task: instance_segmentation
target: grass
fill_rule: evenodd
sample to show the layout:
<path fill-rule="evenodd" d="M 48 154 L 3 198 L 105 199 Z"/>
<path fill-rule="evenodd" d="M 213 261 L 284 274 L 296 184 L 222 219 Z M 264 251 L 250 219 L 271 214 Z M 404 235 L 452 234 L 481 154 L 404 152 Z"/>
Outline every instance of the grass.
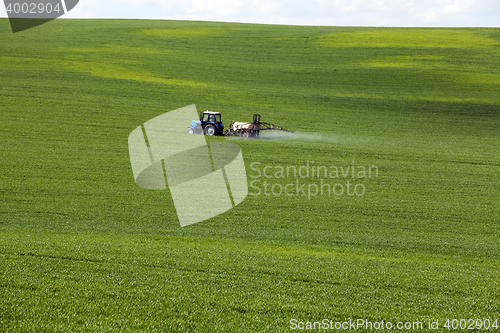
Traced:
<path fill-rule="evenodd" d="M 303 321 L 364 319 L 395 322 L 480 318 L 500 321 L 500 225 L 500 156 L 500 29 L 414 29 L 280 26 L 197 22 L 122 20 L 59 20 L 13 35 L 5 18 L 0 23 L 0 101 L 2 126 L 0 172 L 0 331 L 177 331 L 222 332 L 289 331 L 291 318 Z M 243 152 L 250 183 L 263 166 L 301 167 L 308 162 L 318 166 L 377 166 L 379 177 L 323 179 L 333 184 L 363 183 L 365 195 L 272 195 L 250 195 L 238 206 L 220 216 L 180 229 L 169 191 L 143 190 L 134 185 L 127 144 L 129 132 L 157 115 L 195 102 L 199 110 L 221 111 L 224 122 L 251 120 L 252 113 L 261 113 L 262 119 L 296 131 L 296 135 L 265 140 L 233 140 Z M 308 186 L 320 181 L 290 176 L 268 180 L 277 189 L 297 180 Z"/>

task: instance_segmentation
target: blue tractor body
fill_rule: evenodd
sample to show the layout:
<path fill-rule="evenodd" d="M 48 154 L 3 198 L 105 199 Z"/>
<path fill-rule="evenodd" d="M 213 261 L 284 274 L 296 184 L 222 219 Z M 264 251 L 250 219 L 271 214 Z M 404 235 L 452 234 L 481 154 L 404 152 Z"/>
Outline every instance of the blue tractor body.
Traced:
<path fill-rule="evenodd" d="M 190 132 L 189 129 L 192 129 L 194 134 L 199 134 L 203 133 L 203 129 L 201 125 L 201 121 L 192 120 L 191 125 L 191 127 L 188 127 L 188 132 Z"/>
<path fill-rule="evenodd" d="M 207 110 L 207 111 L 200 113 L 200 120 L 192 120 L 191 126 L 187 128 L 187 133 L 196 134 L 200 134 L 202 133 L 206 135 L 223 135 L 224 131 L 224 126 L 221 120 L 221 114 L 218 112 L 211 112 Z"/>

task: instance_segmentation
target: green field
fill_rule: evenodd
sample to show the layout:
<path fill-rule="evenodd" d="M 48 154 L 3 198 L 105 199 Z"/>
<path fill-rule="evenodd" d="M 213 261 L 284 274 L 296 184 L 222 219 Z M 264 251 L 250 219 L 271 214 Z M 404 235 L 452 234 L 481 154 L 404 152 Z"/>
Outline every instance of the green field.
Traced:
<path fill-rule="evenodd" d="M 0 148 L 0 332 L 128 331 L 191 332 L 292 332 L 291 319 L 299 322 L 365 320 L 375 322 L 423 322 L 425 332 L 429 320 L 439 322 L 441 332 L 446 319 L 488 319 L 500 323 L 500 29 L 470 29 L 313 27 L 142 20 L 57 20 L 13 35 L 7 19 L 0 19 Z M 250 121 L 253 113 L 260 113 L 263 120 L 294 130 L 296 134 L 258 139 L 231 139 L 242 149 L 249 182 L 257 180 L 244 202 L 224 214 L 181 229 L 169 191 L 143 190 L 134 183 L 126 139 L 134 128 L 161 114 L 191 104 L 202 110 L 220 111 L 226 127 L 231 120 Z M 371 177 L 274 177 L 279 168 L 308 166 L 378 169 Z M 357 193 L 279 194 L 279 189 L 296 182 L 312 189 L 323 181 L 347 188 L 347 182 L 360 185 Z M 267 166 L 273 178 L 255 178 Z M 271 184 L 264 194 L 264 180 Z M 226 141 L 219 136 L 208 141 Z"/>

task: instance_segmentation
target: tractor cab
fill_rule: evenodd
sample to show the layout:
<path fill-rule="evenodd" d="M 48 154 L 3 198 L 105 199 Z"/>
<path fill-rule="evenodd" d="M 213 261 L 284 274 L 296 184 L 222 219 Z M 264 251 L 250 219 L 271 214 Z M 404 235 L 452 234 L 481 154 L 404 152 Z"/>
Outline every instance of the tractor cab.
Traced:
<path fill-rule="evenodd" d="M 217 123 L 221 123 L 221 114 L 218 112 L 214 112 L 206 111 L 200 113 L 200 121 L 202 122 Z"/>
<path fill-rule="evenodd" d="M 187 133 L 202 133 L 206 135 L 222 135 L 224 131 L 224 126 L 221 120 L 221 114 L 218 112 L 212 112 L 208 110 L 200 113 L 199 121 L 192 120 L 191 125 L 187 130 Z"/>

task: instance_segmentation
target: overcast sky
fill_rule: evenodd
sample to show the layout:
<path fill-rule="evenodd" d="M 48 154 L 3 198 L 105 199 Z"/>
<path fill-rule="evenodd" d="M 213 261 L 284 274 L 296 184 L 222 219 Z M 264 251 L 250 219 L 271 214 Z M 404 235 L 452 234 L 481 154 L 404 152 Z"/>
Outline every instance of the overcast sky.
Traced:
<path fill-rule="evenodd" d="M 500 0 L 306 0 L 154 0 L 80 0 L 79 4 L 64 17 L 71 18 L 121 18 L 191 20 L 281 24 L 343 26 L 402 26 L 463 27 L 500 27 Z M 5 7 L 1 6 L 0 16 L 6 17 Z"/>

